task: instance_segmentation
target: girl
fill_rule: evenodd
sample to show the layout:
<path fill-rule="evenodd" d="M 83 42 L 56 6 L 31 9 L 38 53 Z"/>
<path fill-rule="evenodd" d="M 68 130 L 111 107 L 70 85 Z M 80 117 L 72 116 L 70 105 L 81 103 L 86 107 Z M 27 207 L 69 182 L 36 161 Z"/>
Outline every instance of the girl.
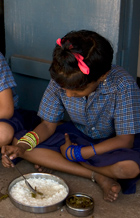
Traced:
<path fill-rule="evenodd" d="M 27 133 L 23 136 L 19 134 L 15 140 L 15 146 L 6 146 L 2 148 L 2 162 L 5 167 L 11 167 L 11 165 L 4 154 L 8 154 L 12 160 L 19 156 L 33 163 L 50 168 L 90 179 L 97 182 L 103 191 L 104 199 L 111 202 L 117 199 L 119 193 L 122 187 L 124 193 L 135 193 L 135 182 L 139 179 L 140 169 L 140 150 L 139 145 L 140 121 L 140 91 L 134 79 L 121 67 L 112 65 L 113 54 L 113 50 L 108 40 L 95 32 L 86 30 L 70 32 L 61 39 L 59 38 L 53 53 L 53 60 L 49 70 L 52 78 L 45 92 L 41 102 L 38 114 L 44 121 L 32 131 Z M 58 126 L 57 125 L 63 118 L 66 109 L 71 121 Z"/>

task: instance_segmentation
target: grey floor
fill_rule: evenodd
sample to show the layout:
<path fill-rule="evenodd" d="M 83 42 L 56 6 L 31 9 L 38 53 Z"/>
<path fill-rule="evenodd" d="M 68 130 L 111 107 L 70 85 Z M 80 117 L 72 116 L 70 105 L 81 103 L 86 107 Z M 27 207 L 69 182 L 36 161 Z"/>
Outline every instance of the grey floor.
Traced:
<path fill-rule="evenodd" d="M 137 183 L 137 190 L 136 194 L 128 195 L 123 195 L 121 192 L 119 198 L 115 203 L 104 202 L 102 195 L 102 192 L 96 183 L 92 183 L 90 180 L 78 177 L 55 171 L 54 170 L 53 174 L 62 178 L 66 182 L 70 189 L 70 193 L 75 192 L 83 192 L 93 197 L 95 204 L 94 211 L 92 215 L 88 216 L 88 218 L 140 218 L 140 182 Z M 73 215 L 69 214 L 66 210 L 65 206 L 58 210 L 50 213 L 40 214 L 31 213 L 23 211 L 14 206 L 11 202 L 9 198 L 1 201 L 0 204 L 0 218 L 28 218 L 70 218 L 74 217 Z M 8 169 L 3 167 L 0 162 L 0 193 L 6 193 L 9 183 L 14 179 L 19 176 L 18 172 L 12 168 Z M 26 161 L 22 161 L 17 165 L 24 174 L 36 172 L 32 164 Z"/>

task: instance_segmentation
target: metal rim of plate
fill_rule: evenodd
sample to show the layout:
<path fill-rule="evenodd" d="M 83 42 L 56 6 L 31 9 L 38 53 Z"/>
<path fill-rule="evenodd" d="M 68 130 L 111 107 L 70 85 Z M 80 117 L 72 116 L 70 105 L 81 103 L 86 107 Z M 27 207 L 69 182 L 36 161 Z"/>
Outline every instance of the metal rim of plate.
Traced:
<path fill-rule="evenodd" d="M 11 188 L 18 182 L 24 179 L 21 176 L 13 180 L 9 185 L 8 190 L 8 194 L 12 203 L 18 208 L 25 211 L 33 213 L 47 213 L 52 212 L 61 208 L 64 204 L 64 202 L 67 197 L 69 193 L 69 189 L 67 185 L 64 180 L 57 176 L 51 174 L 43 173 L 29 173 L 24 175 L 27 179 L 30 178 L 40 178 L 50 179 L 56 181 L 60 184 L 64 185 L 64 186 L 66 189 L 68 194 L 67 195 L 64 199 L 57 203 L 52 205 L 45 206 L 39 207 L 41 206 L 31 206 L 25 205 L 20 202 L 19 202 L 15 199 L 14 199 L 10 193 Z"/>

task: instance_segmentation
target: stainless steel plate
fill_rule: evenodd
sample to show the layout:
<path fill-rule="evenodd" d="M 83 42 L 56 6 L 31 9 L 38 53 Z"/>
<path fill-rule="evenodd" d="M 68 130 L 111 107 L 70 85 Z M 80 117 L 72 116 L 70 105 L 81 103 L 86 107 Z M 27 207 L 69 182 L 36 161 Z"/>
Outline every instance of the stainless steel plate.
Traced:
<path fill-rule="evenodd" d="M 10 193 L 11 189 L 15 184 L 24 179 L 21 177 L 17 177 L 19 178 L 14 179 L 10 184 L 8 188 L 8 192 L 11 202 L 18 208 L 25 211 L 35 213 L 46 213 L 54 211 L 60 209 L 64 204 L 64 202 L 67 196 L 61 201 L 55 204 L 47 206 L 41 206 L 43 207 L 37 206 L 38 207 L 32 206 L 30 206 L 22 204 L 15 199 L 13 197 Z M 67 192 L 68 193 L 69 193 L 69 189 L 67 185 L 64 181 L 64 180 L 59 177 L 56 176 L 51 174 L 43 173 L 29 173 L 24 175 L 27 179 L 30 178 L 41 178 L 50 179 L 56 181 L 60 184 L 64 186 L 66 188 Z"/>

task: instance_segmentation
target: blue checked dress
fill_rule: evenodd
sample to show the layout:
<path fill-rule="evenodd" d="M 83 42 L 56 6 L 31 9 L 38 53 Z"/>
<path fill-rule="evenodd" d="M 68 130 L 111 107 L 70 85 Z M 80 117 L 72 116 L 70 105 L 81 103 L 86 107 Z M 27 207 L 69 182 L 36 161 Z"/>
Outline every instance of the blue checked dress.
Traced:
<path fill-rule="evenodd" d="M 29 111 L 23 110 L 18 108 L 18 95 L 16 94 L 15 87 L 17 86 L 11 71 L 3 55 L 0 52 L 0 92 L 8 88 L 10 88 L 12 89 L 14 104 L 14 114 L 12 118 L 10 119 L 0 119 L 0 122 L 5 122 L 9 124 L 13 127 L 15 133 L 21 131 L 21 132 L 26 129 L 29 130 L 34 129 L 40 122 L 40 118 L 37 116 L 35 111 Z"/>
<path fill-rule="evenodd" d="M 94 139 L 98 139 L 105 138 L 109 137 L 115 134 L 119 135 L 126 134 L 135 134 L 140 132 L 140 90 L 137 85 L 133 78 L 121 67 L 117 66 L 113 66 L 111 70 L 106 79 L 106 83 L 100 83 L 98 87 L 95 92 L 90 94 L 88 100 L 84 97 L 67 97 L 65 91 L 58 86 L 52 79 L 45 92 L 40 105 L 38 114 L 41 118 L 50 122 L 56 122 L 62 120 L 64 116 L 65 109 L 69 115 L 71 120 L 78 129 L 88 136 Z"/>
<path fill-rule="evenodd" d="M 51 80 L 42 98 L 39 109 L 38 114 L 44 120 L 51 122 L 57 122 L 63 119 L 66 110 L 69 115 L 71 121 L 58 126 L 54 135 L 44 142 L 38 145 L 37 148 L 45 148 L 54 150 L 60 152 L 60 146 L 65 143 L 64 133 L 68 133 L 72 142 L 79 144 L 90 145 L 90 143 L 97 144 L 100 142 L 116 135 L 131 134 L 135 134 L 134 148 L 130 149 L 118 149 L 99 155 L 94 156 L 86 161 L 88 164 L 99 167 L 110 165 L 120 161 L 129 160 L 136 161 L 140 167 L 140 90 L 135 81 L 122 67 L 113 65 L 107 77 L 105 82 L 101 82 L 95 92 L 91 93 L 88 98 L 84 97 L 67 97 L 65 92 L 55 81 Z M 122 191 L 126 194 L 135 193 L 136 189 L 136 181 L 140 179 L 139 175 L 136 179 L 119 180 L 122 187 Z"/>
<path fill-rule="evenodd" d="M 0 92 L 8 88 L 11 88 L 13 93 L 14 105 L 16 109 L 18 106 L 18 95 L 16 94 L 15 87 L 17 86 L 11 71 L 3 55 L 2 54 L 1 52 L 0 55 Z"/>

